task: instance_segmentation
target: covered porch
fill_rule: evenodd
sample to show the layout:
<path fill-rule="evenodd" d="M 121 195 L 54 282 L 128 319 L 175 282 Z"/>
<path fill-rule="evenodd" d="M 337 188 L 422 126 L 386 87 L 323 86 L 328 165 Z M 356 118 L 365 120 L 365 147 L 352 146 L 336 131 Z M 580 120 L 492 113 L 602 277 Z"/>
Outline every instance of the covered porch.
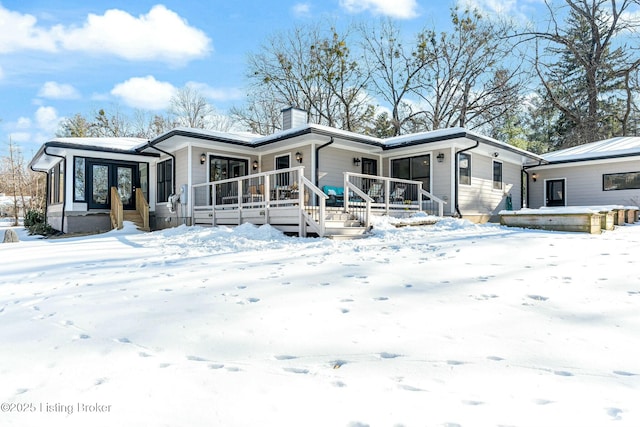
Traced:
<path fill-rule="evenodd" d="M 194 225 L 212 226 L 223 225 L 233 226 L 248 223 L 258 225 L 269 224 L 284 232 L 296 233 L 301 236 L 313 234 L 323 237 L 348 237 L 363 236 L 371 227 L 371 216 L 376 215 L 387 215 L 397 217 L 407 217 L 418 212 L 424 212 L 430 215 L 443 216 L 445 202 L 422 188 L 423 182 L 355 173 L 344 172 L 343 187 L 318 187 L 304 176 L 304 166 L 289 168 L 200 184 L 192 185 L 191 209 Z"/>

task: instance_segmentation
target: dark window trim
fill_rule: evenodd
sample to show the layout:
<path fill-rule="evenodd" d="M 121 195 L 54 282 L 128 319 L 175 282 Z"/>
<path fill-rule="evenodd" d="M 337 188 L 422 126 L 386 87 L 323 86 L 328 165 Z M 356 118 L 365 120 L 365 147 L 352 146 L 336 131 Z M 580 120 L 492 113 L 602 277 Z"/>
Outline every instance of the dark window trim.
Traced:
<path fill-rule="evenodd" d="M 634 171 L 632 172 L 624 172 L 604 174 L 603 175 L 602 187 L 603 191 L 608 191 L 631 190 L 635 190 L 640 189 L 640 171 Z M 607 188 L 606 181 L 607 181 L 607 177 L 618 176 L 622 178 L 626 175 L 632 175 L 632 173 L 639 176 L 635 179 L 639 182 L 638 186 L 627 187 L 621 188 L 612 188 L 614 187 Z"/>
<path fill-rule="evenodd" d="M 158 161 L 156 170 L 157 174 L 156 178 L 157 186 L 156 190 L 157 200 L 158 203 L 167 202 L 169 197 L 171 194 L 173 186 L 173 161 L 172 157 L 167 159 L 159 162 Z"/>
<path fill-rule="evenodd" d="M 458 171 L 457 171 L 459 179 L 458 181 L 459 185 L 472 185 L 472 158 L 471 153 L 459 153 L 458 156 Z M 465 169 L 461 166 L 462 162 L 461 161 L 464 156 L 468 159 L 468 165 Z M 468 170 L 468 174 L 463 175 L 462 173 L 463 169 Z M 463 181 L 463 178 L 468 178 L 468 182 L 464 182 L 466 179 Z"/>
<path fill-rule="evenodd" d="M 504 177 L 503 162 L 495 160 L 493 160 L 492 163 L 492 179 L 493 183 L 492 185 L 494 190 L 503 190 L 504 188 Z M 496 165 L 500 165 L 499 172 L 499 180 L 496 180 Z"/>

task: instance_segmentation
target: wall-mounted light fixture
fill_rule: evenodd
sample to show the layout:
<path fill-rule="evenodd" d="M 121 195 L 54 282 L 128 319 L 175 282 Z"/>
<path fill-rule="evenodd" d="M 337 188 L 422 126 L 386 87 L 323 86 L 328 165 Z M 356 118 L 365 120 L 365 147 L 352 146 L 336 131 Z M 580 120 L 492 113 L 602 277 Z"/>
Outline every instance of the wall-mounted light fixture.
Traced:
<path fill-rule="evenodd" d="M 444 153 L 438 153 L 438 155 L 436 157 L 438 163 L 443 163 L 444 161 L 445 156 Z"/>
<path fill-rule="evenodd" d="M 205 163 L 206 161 L 206 157 L 207 157 L 205 153 L 202 153 L 200 157 L 200 161 L 201 165 Z"/>
<path fill-rule="evenodd" d="M 303 159 L 302 153 L 298 152 L 296 152 L 295 157 L 298 162 L 298 163 L 302 163 Z"/>
<path fill-rule="evenodd" d="M 538 177 L 539 176 L 535 173 L 533 173 L 532 176 L 533 181 L 536 182 Z"/>
<path fill-rule="evenodd" d="M 254 171 L 258 169 L 259 165 L 258 161 L 256 160 L 254 160 L 252 164 L 252 167 Z"/>
<path fill-rule="evenodd" d="M 355 166 L 359 166 L 361 162 L 361 159 L 359 158 L 355 158 L 353 159 L 353 163 Z"/>
<path fill-rule="evenodd" d="M 499 157 L 499 152 L 494 152 L 493 151 L 492 156 L 495 158 Z"/>

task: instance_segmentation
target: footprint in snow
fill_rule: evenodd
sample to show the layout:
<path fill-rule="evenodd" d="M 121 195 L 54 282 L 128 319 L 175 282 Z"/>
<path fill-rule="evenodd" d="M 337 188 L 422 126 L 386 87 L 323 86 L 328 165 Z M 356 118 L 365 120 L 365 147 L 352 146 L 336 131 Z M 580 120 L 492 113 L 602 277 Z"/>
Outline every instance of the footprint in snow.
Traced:
<path fill-rule="evenodd" d="M 85 334 L 81 334 L 77 336 L 77 338 L 83 340 L 90 339 L 91 337 L 89 335 Z"/>
<path fill-rule="evenodd" d="M 501 361 L 505 360 L 504 358 L 496 356 L 488 356 L 487 359 L 494 361 Z"/>
<path fill-rule="evenodd" d="M 574 374 L 570 372 L 566 371 L 555 371 L 553 372 L 555 375 L 562 376 L 567 376 L 565 377 L 573 376 Z"/>
<path fill-rule="evenodd" d="M 131 344 L 132 342 L 127 338 L 125 337 L 121 337 L 123 338 L 119 338 L 115 339 L 115 341 L 120 343 L 127 344 Z"/>
<path fill-rule="evenodd" d="M 383 297 L 377 297 L 373 298 L 373 300 L 378 301 L 386 301 L 390 299 L 387 297 L 381 296 Z"/>
<path fill-rule="evenodd" d="M 217 370 L 218 369 L 222 369 L 224 366 L 224 364 L 210 364 L 207 366 L 211 369 Z"/>
<path fill-rule="evenodd" d="M 309 372 L 309 370 L 308 369 L 300 368 L 283 368 L 284 371 L 287 372 L 298 374 L 308 374 Z"/>
<path fill-rule="evenodd" d="M 290 360 L 298 358 L 296 357 L 298 356 L 288 355 L 275 355 L 274 357 L 275 359 L 280 361 L 285 360 Z"/>
<path fill-rule="evenodd" d="M 466 405 L 474 406 L 483 405 L 484 403 L 485 402 L 470 400 L 463 400 L 462 403 Z"/>
<path fill-rule="evenodd" d="M 94 385 L 97 386 L 104 384 L 106 381 L 107 383 L 107 378 L 99 378 L 94 381 Z"/>
<path fill-rule="evenodd" d="M 614 420 L 620 420 L 623 418 L 619 415 L 623 413 L 623 411 L 622 410 L 618 408 L 613 407 L 611 408 L 605 408 L 607 412 L 607 415 L 611 416 Z"/>
<path fill-rule="evenodd" d="M 451 366 L 458 366 L 466 364 L 466 362 L 455 360 L 447 360 L 447 362 L 446 363 Z"/>
<path fill-rule="evenodd" d="M 199 362 L 204 362 L 209 361 L 206 359 L 198 356 L 188 355 L 187 358 L 187 360 Z"/>
<path fill-rule="evenodd" d="M 236 367 L 226 367 L 227 371 L 232 372 L 240 372 L 241 370 L 240 368 Z"/>
<path fill-rule="evenodd" d="M 637 374 L 631 372 L 623 371 L 613 371 L 614 374 L 622 376 L 636 376 Z"/>
<path fill-rule="evenodd" d="M 141 357 L 145 358 L 152 357 L 152 355 L 145 352 L 140 352 L 137 354 Z"/>
<path fill-rule="evenodd" d="M 402 384 L 398 386 L 398 387 L 407 391 L 417 392 L 424 391 L 424 390 L 419 388 L 404 384 Z"/>
<path fill-rule="evenodd" d="M 392 359 L 397 358 L 402 356 L 403 355 L 393 353 L 383 352 L 381 353 L 379 353 L 380 358 L 385 359 Z"/>
<path fill-rule="evenodd" d="M 350 312 L 350 310 L 345 308 L 341 308 L 340 310 L 342 314 L 346 314 Z"/>
<path fill-rule="evenodd" d="M 538 301 L 547 301 L 548 299 L 548 297 L 546 297 L 538 295 L 527 295 L 528 298 Z"/>
<path fill-rule="evenodd" d="M 555 402 L 545 399 L 535 399 L 533 402 L 538 405 L 547 405 Z"/>

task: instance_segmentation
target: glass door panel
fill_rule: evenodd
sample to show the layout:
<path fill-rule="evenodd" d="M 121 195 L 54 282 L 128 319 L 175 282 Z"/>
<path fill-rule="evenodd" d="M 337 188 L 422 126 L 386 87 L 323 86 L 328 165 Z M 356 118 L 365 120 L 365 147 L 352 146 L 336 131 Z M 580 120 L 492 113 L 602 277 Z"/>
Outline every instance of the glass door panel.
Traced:
<path fill-rule="evenodd" d="M 91 182 L 92 186 L 91 197 L 91 207 L 98 208 L 107 208 L 109 205 L 109 165 L 102 165 L 94 164 L 92 167 L 92 178 Z"/>
<path fill-rule="evenodd" d="M 116 166 L 116 178 L 118 193 L 120 196 L 124 209 L 135 209 L 135 188 L 133 180 L 134 176 L 133 168 L 124 166 Z"/>

